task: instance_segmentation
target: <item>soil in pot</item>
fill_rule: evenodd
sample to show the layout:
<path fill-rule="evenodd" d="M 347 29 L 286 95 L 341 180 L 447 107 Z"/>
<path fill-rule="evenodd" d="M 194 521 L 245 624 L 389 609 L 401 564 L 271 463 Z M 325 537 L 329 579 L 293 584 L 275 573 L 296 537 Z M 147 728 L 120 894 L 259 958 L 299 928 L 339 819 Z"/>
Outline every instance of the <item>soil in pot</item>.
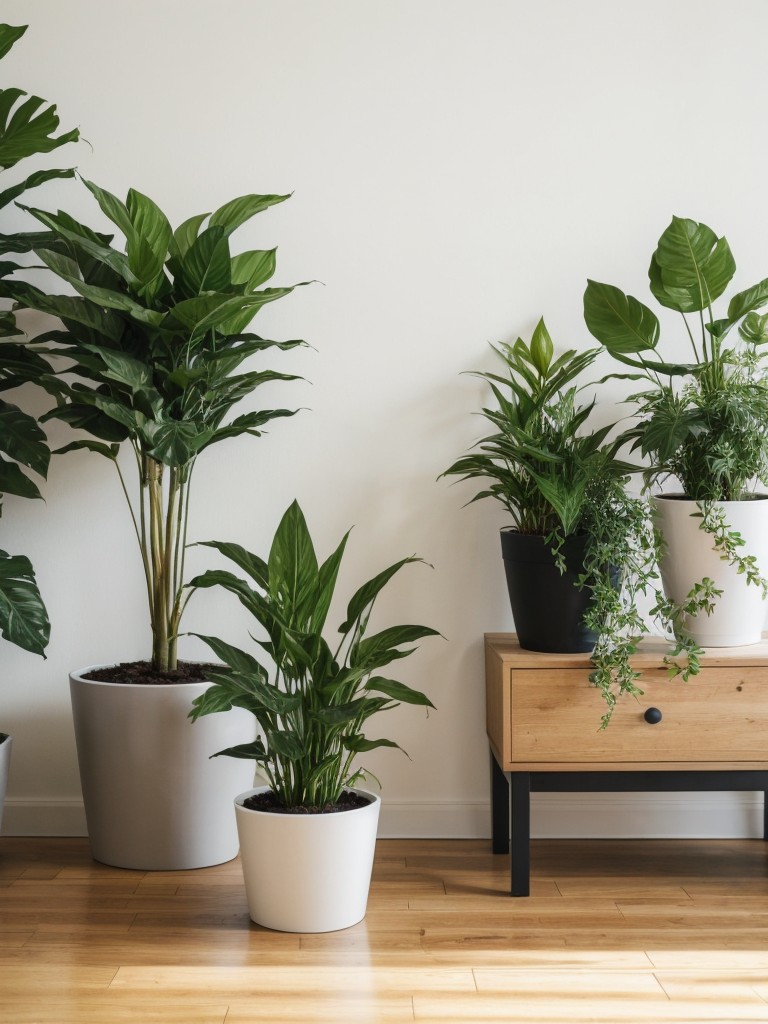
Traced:
<path fill-rule="evenodd" d="M 101 667 L 83 674 L 82 678 L 94 681 L 107 682 L 119 684 L 150 685 L 178 684 L 208 681 L 208 671 L 217 667 L 211 664 L 179 661 L 176 669 L 162 671 L 153 669 L 149 661 L 136 661 Z"/>
<path fill-rule="evenodd" d="M 352 791 L 344 791 L 336 803 L 330 803 L 317 807 L 296 806 L 292 807 L 287 807 L 279 803 L 278 799 L 272 791 L 256 793 L 243 801 L 243 806 L 253 810 L 272 813 L 306 815 L 334 813 L 352 810 L 367 806 L 372 802 L 370 798 L 360 793 Z"/>

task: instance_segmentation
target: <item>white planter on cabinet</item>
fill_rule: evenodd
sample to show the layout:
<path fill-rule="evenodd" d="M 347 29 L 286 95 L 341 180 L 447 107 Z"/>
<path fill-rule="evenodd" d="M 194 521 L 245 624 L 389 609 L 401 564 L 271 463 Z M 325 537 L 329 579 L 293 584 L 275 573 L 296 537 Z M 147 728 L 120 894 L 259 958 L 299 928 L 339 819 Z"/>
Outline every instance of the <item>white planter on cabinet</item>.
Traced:
<path fill-rule="evenodd" d="M 711 578 L 723 593 L 716 601 L 712 613 L 686 618 L 685 627 L 696 642 L 703 647 L 722 647 L 750 645 L 760 642 L 765 623 L 767 605 L 761 587 L 747 583 L 746 576 L 737 572 L 737 568 L 728 564 L 714 547 L 712 537 L 700 527 L 701 519 L 697 503 L 677 496 L 659 496 L 654 501 L 658 526 L 664 539 L 665 546 L 660 565 L 665 592 L 675 602 L 682 604 L 693 586 L 705 577 Z M 741 534 L 745 542 L 739 549 L 740 554 L 755 556 L 760 574 L 768 577 L 768 499 L 757 498 L 753 500 L 724 502 L 725 520 L 730 529 Z"/>
<path fill-rule="evenodd" d="M 80 773 L 89 837 L 94 858 L 109 865 L 144 870 L 183 870 L 213 865 L 233 859 L 238 853 L 237 829 L 231 803 L 236 795 L 253 782 L 253 762 L 226 757 L 210 757 L 224 748 L 255 739 L 254 717 L 241 709 L 205 716 L 193 724 L 187 717 L 193 702 L 210 684 L 202 682 L 161 685 L 117 684 L 83 679 L 84 670 L 69 677 Z"/>
<path fill-rule="evenodd" d="M 342 812 L 321 814 L 282 814 L 249 809 L 244 806 L 244 800 L 256 793 L 267 791 L 266 786 L 240 794 L 235 802 L 243 871 L 250 916 L 255 923 L 274 930 L 294 932 L 323 932 L 344 929 L 361 921 L 365 915 L 374 854 L 381 798 L 371 793 L 363 793 L 372 801 L 366 806 Z"/>

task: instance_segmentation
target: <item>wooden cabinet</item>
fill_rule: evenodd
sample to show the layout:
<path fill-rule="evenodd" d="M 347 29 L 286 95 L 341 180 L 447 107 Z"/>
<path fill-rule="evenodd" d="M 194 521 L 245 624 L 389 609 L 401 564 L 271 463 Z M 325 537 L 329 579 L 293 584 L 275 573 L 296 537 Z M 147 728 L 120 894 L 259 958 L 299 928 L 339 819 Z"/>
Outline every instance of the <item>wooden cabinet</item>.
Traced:
<path fill-rule="evenodd" d="M 632 664 L 642 674 L 637 683 L 645 692 L 639 701 L 625 697 L 619 701 L 608 729 L 599 730 L 604 704 L 598 690 L 589 683 L 590 662 L 587 654 L 559 655 L 522 651 L 513 633 L 485 635 L 487 733 L 492 755 L 492 798 L 494 851 L 509 851 L 510 792 L 512 817 L 512 894 L 528 895 L 529 795 L 531 791 L 678 790 L 767 789 L 768 785 L 768 642 L 744 648 L 711 649 L 706 654 L 700 674 L 684 683 L 680 678 L 670 680 L 662 658 L 666 647 L 661 641 L 646 641 Z"/>

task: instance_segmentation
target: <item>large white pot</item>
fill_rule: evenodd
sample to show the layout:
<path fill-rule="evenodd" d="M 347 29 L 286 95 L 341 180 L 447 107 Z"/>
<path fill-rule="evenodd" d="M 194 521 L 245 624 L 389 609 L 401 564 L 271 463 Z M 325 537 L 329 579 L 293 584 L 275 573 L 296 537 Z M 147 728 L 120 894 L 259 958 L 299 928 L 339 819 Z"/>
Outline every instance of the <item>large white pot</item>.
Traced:
<path fill-rule="evenodd" d="M 245 799 L 268 788 L 262 787 L 240 794 L 234 802 L 240 839 L 242 865 L 250 916 L 254 922 L 270 929 L 293 932 L 323 932 L 339 930 L 356 924 L 365 917 L 381 800 L 376 794 L 364 793 L 372 802 L 361 808 L 336 813 L 299 815 L 274 813 L 252 810 L 244 806 Z"/>
<path fill-rule="evenodd" d="M 86 668 L 69 676 L 80 774 L 91 849 L 94 859 L 114 866 L 144 870 L 182 870 L 209 866 L 233 859 L 239 850 L 232 801 L 237 793 L 253 783 L 254 762 L 226 757 L 211 758 L 218 750 L 255 739 L 254 717 L 242 709 L 204 716 L 193 724 L 188 716 L 193 700 L 211 684 L 202 682 L 161 685 L 117 684 L 83 679 Z"/>
<path fill-rule="evenodd" d="M 746 577 L 723 560 L 714 546 L 711 536 L 700 527 L 701 519 L 697 503 L 677 496 L 660 496 L 654 499 L 657 523 L 665 542 L 660 568 L 666 595 L 678 603 L 683 603 L 692 587 L 705 577 L 710 577 L 723 592 L 710 615 L 703 613 L 685 620 L 685 628 L 700 646 L 722 647 L 750 645 L 760 642 L 766 616 L 766 604 L 761 587 L 747 583 Z M 739 549 L 740 554 L 755 556 L 760 574 L 768 577 L 768 499 L 757 498 L 753 500 L 722 502 L 728 528 L 741 534 L 745 542 Z"/>
<path fill-rule="evenodd" d="M 0 828 L 2 824 L 3 810 L 10 764 L 12 740 L 11 736 L 0 732 Z"/>

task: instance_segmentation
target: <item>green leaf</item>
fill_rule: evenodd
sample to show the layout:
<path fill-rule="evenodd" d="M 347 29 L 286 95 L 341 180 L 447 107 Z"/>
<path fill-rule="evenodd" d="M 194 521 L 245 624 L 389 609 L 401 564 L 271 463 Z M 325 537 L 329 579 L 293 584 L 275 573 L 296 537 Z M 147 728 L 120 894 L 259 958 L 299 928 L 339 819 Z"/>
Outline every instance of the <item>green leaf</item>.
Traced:
<path fill-rule="evenodd" d="M 84 439 L 72 442 L 60 448 L 55 450 L 54 454 L 59 455 L 66 454 L 72 451 L 81 450 L 87 450 L 93 453 L 97 453 L 114 461 L 118 455 L 119 449 L 119 444 L 114 443 L 110 445 L 87 439 Z"/>
<path fill-rule="evenodd" d="M 434 708 L 433 703 L 426 695 L 398 681 L 376 676 L 371 678 L 365 686 L 366 690 L 382 693 L 395 701 Z"/>
<path fill-rule="evenodd" d="M 12 26 L 8 24 L 0 24 L 0 60 L 7 54 L 18 39 L 22 37 L 27 30 L 28 26 Z"/>
<path fill-rule="evenodd" d="M 273 539 L 268 560 L 269 597 L 282 614 L 287 624 L 294 628 L 303 628 L 312 613 L 317 593 L 318 581 L 318 563 L 304 515 L 298 503 L 294 500 L 283 515 Z"/>
<path fill-rule="evenodd" d="M 0 400 L 0 451 L 9 457 L 45 477 L 47 474 L 50 456 L 45 434 L 34 418 L 14 405 Z"/>
<path fill-rule="evenodd" d="M 82 179 L 85 185 L 95 197 L 102 211 L 108 219 L 118 227 L 128 240 L 133 232 L 133 225 L 126 206 L 116 197 L 93 182 Z"/>
<path fill-rule="evenodd" d="M 193 243 L 183 259 L 183 269 L 184 281 L 194 294 L 205 292 L 225 292 L 231 286 L 229 245 L 223 229 L 214 227 L 203 232 Z"/>
<path fill-rule="evenodd" d="M 43 656 L 50 637 L 50 626 L 46 610 L 38 589 L 33 568 L 29 560 L 23 556 L 12 556 L 0 550 L 0 633 L 9 641 L 26 650 Z"/>
<path fill-rule="evenodd" d="M 4 207 L 27 191 L 37 187 L 50 180 L 58 178 L 72 178 L 75 173 L 74 169 L 49 169 L 35 172 L 22 181 L 0 193 L 0 208 Z"/>
<path fill-rule="evenodd" d="M 257 195 L 251 194 L 234 199 L 216 210 L 210 217 L 209 226 L 220 226 L 224 228 L 227 236 L 252 217 L 270 207 L 288 199 L 291 195 Z"/>
<path fill-rule="evenodd" d="M 273 276 L 276 268 L 276 249 L 247 251 L 233 257 L 231 261 L 231 280 L 233 285 L 243 285 L 246 293 L 248 293 L 262 284 Z"/>
<path fill-rule="evenodd" d="M 718 239 L 713 231 L 707 226 L 689 219 L 674 217 L 660 238 L 649 269 L 650 289 L 662 305 L 684 313 L 700 311 L 711 305 L 725 290 L 735 271 L 735 263 L 728 244 L 725 238 Z"/>
<path fill-rule="evenodd" d="M 235 563 L 239 568 L 243 570 L 265 591 L 268 587 L 268 570 L 266 562 L 258 556 L 248 551 L 239 544 L 213 541 L 199 542 L 197 546 L 211 547 Z"/>
<path fill-rule="evenodd" d="M 369 610 L 375 599 L 383 588 L 403 566 L 416 562 L 424 562 L 421 558 L 412 555 L 393 564 L 362 585 L 349 601 L 346 618 L 339 628 L 339 633 L 346 634 L 352 630 L 357 620 Z"/>
<path fill-rule="evenodd" d="M 0 495 L 8 494 L 31 499 L 41 498 L 42 496 L 36 484 L 26 476 L 19 466 L 14 462 L 9 462 L 0 455 Z"/>
<path fill-rule="evenodd" d="M 768 302 L 768 277 L 754 286 L 733 296 L 728 307 L 728 320 L 734 322 L 753 310 L 759 309 Z"/>
<path fill-rule="evenodd" d="M 351 752 L 358 753 L 368 752 L 375 749 L 383 747 L 402 749 L 396 742 L 386 739 L 368 740 L 361 734 L 343 737 L 341 741 L 343 747 Z"/>
<path fill-rule="evenodd" d="M 541 375 L 545 377 L 550 366 L 554 352 L 554 347 L 543 318 L 541 318 L 532 336 L 530 347 L 531 359 Z"/>
<path fill-rule="evenodd" d="M 79 131 L 75 129 L 59 136 L 54 135 L 60 124 L 55 104 L 44 106 L 46 101 L 37 96 L 29 96 L 14 109 L 14 104 L 27 94 L 23 90 L 12 88 L 0 90 L 0 168 L 10 168 L 26 157 L 50 152 L 79 138 Z"/>
<path fill-rule="evenodd" d="M 191 633 L 208 645 L 219 660 L 223 662 L 238 673 L 249 675 L 258 680 L 263 682 L 267 680 L 268 676 L 267 672 L 255 658 L 246 652 L 215 637 L 196 633 Z"/>
<path fill-rule="evenodd" d="M 152 431 L 149 454 L 164 465 L 179 467 L 187 465 L 196 455 L 210 435 L 210 431 L 201 424 L 192 420 L 172 420 L 164 423 Z"/>
<path fill-rule="evenodd" d="M 364 667 L 370 671 L 388 664 L 392 661 L 409 656 L 416 648 L 412 648 L 403 651 L 398 649 L 401 645 L 414 642 L 425 637 L 439 635 L 436 630 L 421 625 L 402 625 L 388 628 L 372 636 L 362 639 L 350 655 L 350 666 L 355 667 Z"/>
<path fill-rule="evenodd" d="M 627 296 L 618 288 L 589 279 L 584 296 L 584 318 L 589 331 L 612 354 L 639 353 L 655 349 L 660 331 L 658 320 L 651 310 L 632 296 Z"/>
<path fill-rule="evenodd" d="M 204 213 L 189 218 L 180 225 L 174 232 L 168 249 L 171 255 L 182 261 L 197 237 L 200 227 L 210 214 Z"/>

